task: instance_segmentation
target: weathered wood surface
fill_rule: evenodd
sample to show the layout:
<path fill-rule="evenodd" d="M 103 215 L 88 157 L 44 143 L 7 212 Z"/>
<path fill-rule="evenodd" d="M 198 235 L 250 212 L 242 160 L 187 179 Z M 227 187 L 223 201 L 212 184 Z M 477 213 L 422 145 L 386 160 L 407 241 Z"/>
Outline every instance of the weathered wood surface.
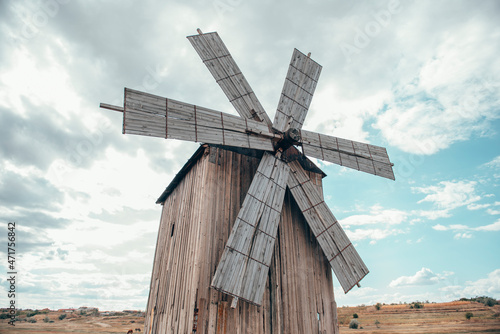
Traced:
<path fill-rule="evenodd" d="M 273 127 L 279 131 L 284 132 L 290 128 L 301 129 L 312 99 L 321 71 L 322 67 L 310 58 L 296 49 L 294 50 L 287 74 L 274 120 Z"/>
<path fill-rule="evenodd" d="M 272 123 L 243 74 L 232 57 L 222 40 L 216 32 L 211 33 L 200 34 L 187 37 L 199 55 L 203 62 L 211 73 L 239 114 L 246 119 L 253 119 L 262 122 L 270 127 Z"/>
<path fill-rule="evenodd" d="M 288 186 L 292 194 L 329 262 L 341 285 L 346 293 L 360 281 L 369 271 L 340 225 L 326 204 L 322 197 L 322 193 L 318 191 L 307 174 L 297 161 L 288 164 L 291 170 L 288 182 Z"/>
<path fill-rule="evenodd" d="M 301 143 L 304 154 L 316 158 L 343 166 L 361 171 L 393 180 L 395 179 L 391 163 L 385 148 L 377 146 L 326 135 L 304 130 L 301 130 Z"/>
<path fill-rule="evenodd" d="M 269 268 L 274 250 L 274 245 L 289 173 L 289 166 L 269 153 L 265 153 L 260 162 L 230 235 L 223 254 L 212 282 L 212 286 L 218 290 L 254 304 L 261 305 Z"/>
<path fill-rule="evenodd" d="M 133 134 L 213 144 L 226 145 L 270 151 L 274 151 L 272 139 L 275 135 L 270 132 L 266 124 L 232 115 L 158 96 L 147 93 L 125 88 L 125 93 L 123 127 L 123 132 L 127 134 Z"/>
<path fill-rule="evenodd" d="M 288 191 L 285 195 L 282 213 L 261 307 L 255 306 L 240 300 L 234 310 L 230 306 L 233 297 L 210 288 L 210 285 L 232 228 L 259 163 L 259 159 L 211 147 L 199 159 L 164 202 L 151 281 L 145 324 L 147 333 L 192 333 L 195 327 L 197 333 L 246 333 L 251 334 L 292 333 L 338 333 L 331 268 L 300 210 Z M 312 182 L 321 194 L 321 174 L 309 173 Z M 195 322 L 195 309 L 198 314 Z M 210 163 L 210 156 L 215 157 Z"/>

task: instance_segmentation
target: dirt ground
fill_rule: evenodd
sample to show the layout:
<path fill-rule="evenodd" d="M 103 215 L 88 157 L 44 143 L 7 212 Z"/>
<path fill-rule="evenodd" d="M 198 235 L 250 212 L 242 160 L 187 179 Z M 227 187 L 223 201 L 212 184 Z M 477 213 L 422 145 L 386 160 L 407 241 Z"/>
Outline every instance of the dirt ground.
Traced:
<path fill-rule="evenodd" d="M 378 311 L 375 306 L 353 307 L 344 307 L 338 308 L 338 316 L 341 334 L 352 333 L 365 334 L 369 333 L 388 334 L 399 334 L 410 333 L 414 334 L 477 333 L 500 333 L 500 305 L 489 307 L 479 303 L 464 301 L 466 302 L 433 303 L 423 304 L 423 308 L 411 309 L 409 305 L 382 305 Z M 11 334 L 29 334 L 41 333 L 46 334 L 83 333 L 96 333 L 100 334 L 125 333 L 131 329 L 137 334 L 142 334 L 144 327 L 144 317 L 140 315 L 91 316 L 68 314 L 64 320 L 59 320 L 60 312 L 50 312 L 46 314 L 40 314 L 24 319 L 35 319 L 37 323 L 31 323 L 24 321 L 17 322 L 15 327 L 8 325 L 8 320 L 0 320 L 0 333 Z M 349 330 L 348 326 L 355 312 L 358 316 L 358 320 L 361 328 Z M 468 311 L 474 315 L 470 320 L 466 320 L 465 315 Z M 45 319 L 54 322 L 44 322 Z M 23 314 L 19 317 L 23 320 Z"/>

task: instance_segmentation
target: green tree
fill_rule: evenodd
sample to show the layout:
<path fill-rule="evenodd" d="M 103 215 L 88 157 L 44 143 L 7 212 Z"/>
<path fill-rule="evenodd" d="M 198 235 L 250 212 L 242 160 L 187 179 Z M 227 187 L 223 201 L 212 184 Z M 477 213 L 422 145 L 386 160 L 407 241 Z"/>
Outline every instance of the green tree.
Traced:
<path fill-rule="evenodd" d="M 469 312 L 465 313 L 465 317 L 468 321 L 469 320 L 473 317 L 473 313 Z"/>
<path fill-rule="evenodd" d="M 67 315 L 66 314 L 62 314 L 60 315 L 59 316 L 59 320 L 61 320 L 65 319 Z"/>
<path fill-rule="evenodd" d="M 354 313 L 353 316 L 353 318 L 356 318 L 354 319 L 358 318 L 358 314 L 356 313 Z"/>
<path fill-rule="evenodd" d="M 382 303 L 377 303 L 375 306 L 376 310 L 380 310 L 382 305 L 380 304 Z"/>
<path fill-rule="evenodd" d="M 377 319 L 375 322 L 376 327 L 379 328 L 380 323 Z"/>

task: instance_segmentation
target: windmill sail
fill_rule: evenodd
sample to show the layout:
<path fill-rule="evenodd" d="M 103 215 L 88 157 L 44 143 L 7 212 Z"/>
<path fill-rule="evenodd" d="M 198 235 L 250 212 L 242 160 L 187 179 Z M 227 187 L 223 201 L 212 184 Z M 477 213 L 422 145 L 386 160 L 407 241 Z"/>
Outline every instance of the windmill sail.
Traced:
<path fill-rule="evenodd" d="M 395 179 L 391 163 L 385 148 L 377 146 L 321 134 L 305 130 L 301 130 L 301 144 L 303 148 L 303 153 L 309 156 L 350 168 L 369 173 L 375 175 L 394 180 Z"/>
<path fill-rule="evenodd" d="M 187 37 L 221 88 L 241 117 L 248 119 L 252 119 L 266 123 L 270 128 L 271 122 L 267 114 L 244 76 L 221 39 L 217 33 L 212 33 L 200 34 Z"/>
<path fill-rule="evenodd" d="M 274 150 L 272 139 L 274 136 L 263 123 L 251 120 L 246 120 L 239 117 L 197 106 L 126 88 L 125 90 L 123 133 L 151 136 L 170 139 L 175 139 L 221 145 L 226 145 L 270 151 Z"/>
<path fill-rule="evenodd" d="M 274 245 L 289 173 L 289 166 L 269 153 L 265 153 L 260 163 L 255 176 L 251 184 L 230 235 L 212 282 L 212 287 L 216 289 L 254 304 L 261 305 L 263 294 L 274 249 Z"/>
<path fill-rule="evenodd" d="M 322 67 L 310 58 L 296 49 L 295 48 L 282 91 L 272 127 L 279 131 L 284 132 L 291 128 L 301 129 L 314 93 L 321 71 Z"/>
<path fill-rule="evenodd" d="M 311 181 L 298 162 L 294 161 L 289 163 L 291 170 L 288 181 L 288 186 L 293 196 L 304 216 L 331 266 L 341 285 L 346 293 L 359 282 L 362 278 L 368 274 L 368 270 L 366 266 L 336 219 L 324 201 L 321 195 Z"/>

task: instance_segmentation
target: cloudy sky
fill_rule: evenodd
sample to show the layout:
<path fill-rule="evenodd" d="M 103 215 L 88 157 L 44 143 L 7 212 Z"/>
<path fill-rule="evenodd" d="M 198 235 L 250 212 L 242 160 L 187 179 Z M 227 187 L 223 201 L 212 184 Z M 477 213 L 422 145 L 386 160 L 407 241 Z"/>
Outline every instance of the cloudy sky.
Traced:
<path fill-rule="evenodd" d="M 225 0 L 200 1 L 18 1 L 0 0 L 0 227 L 4 245 L 0 249 L 0 273 L 7 273 L 6 244 L 7 222 L 16 221 L 18 286 L 17 305 L 22 308 L 97 306 L 106 310 L 145 309 L 161 207 L 154 202 L 199 144 L 121 135 L 121 113 L 98 108 L 100 102 L 122 105 L 124 86 L 234 114 L 234 110 L 186 38 L 198 29 L 220 34 L 272 120 L 294 46 L 324 66 L 304 129 L 387 147 L 395 166 L 396 182 L 318 162 L 327 175 L 323 182 L 327 203 L 346 230 L 371 272 L 360 285 L 345 296 L 334 278 L 338 306 L 420 300 L 445 301 L 480 295 L 500 298 L 500 50 L 499 1 L 259 1 Z M 3 307 L 9 302 L 5 291 L 0 296 Z"/>

